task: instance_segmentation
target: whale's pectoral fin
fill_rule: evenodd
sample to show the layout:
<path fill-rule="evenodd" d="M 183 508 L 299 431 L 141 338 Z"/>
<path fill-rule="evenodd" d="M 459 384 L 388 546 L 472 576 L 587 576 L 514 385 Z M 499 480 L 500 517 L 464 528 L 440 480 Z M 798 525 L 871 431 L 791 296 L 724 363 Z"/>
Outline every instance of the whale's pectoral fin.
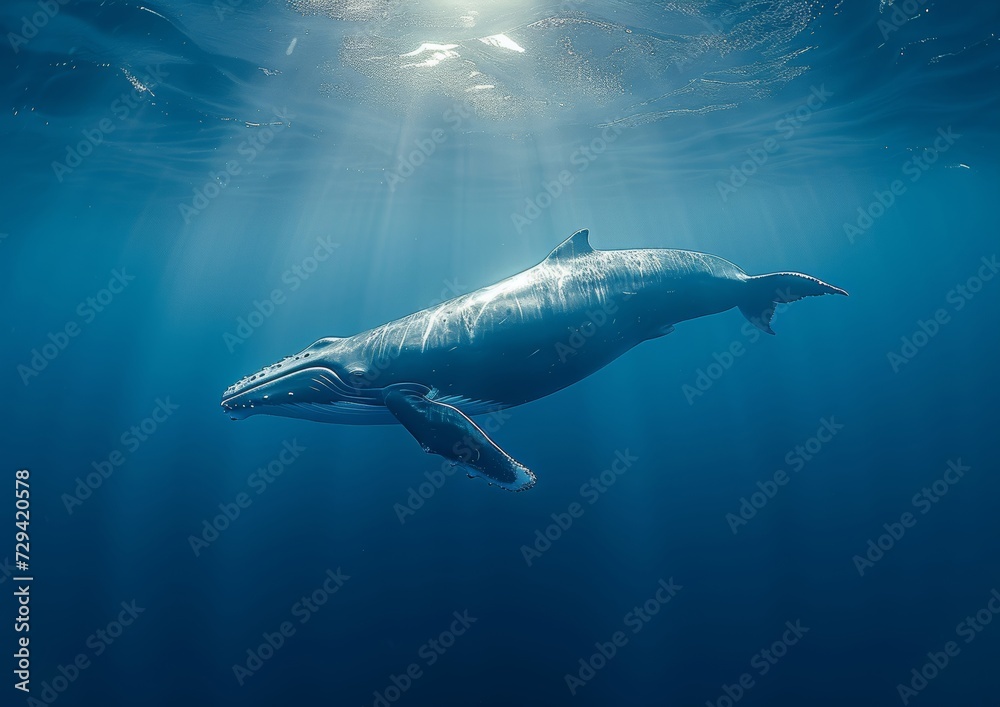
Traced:
<path fill-rule="evenodd" d="M 811 276 L 798 273 L 783 272 L 749 277 L 746 280 L 746 295 L 742 303 L 738 306 L 740 311 L 754 326 L 771 335 L 775 333 L 770 326 L 777 304 L 794 302 L 805 297 L 833 294 L 847 295 L 847 292 Z"/>
<path fill-rule="evenodd" d="M 439 455 L 465 469 L 470 475 L 484 477 L 490 482 L 511 491 L 520 491 L 531 487 L 535 482 L 534 474 L 501 449 L 469 418 L 459 410 L 447 404 L 430 400 L 420 394 L 398 390 L 390 390 L 385 397 L 385 406 L 420 444 L 425 452 Z"/>

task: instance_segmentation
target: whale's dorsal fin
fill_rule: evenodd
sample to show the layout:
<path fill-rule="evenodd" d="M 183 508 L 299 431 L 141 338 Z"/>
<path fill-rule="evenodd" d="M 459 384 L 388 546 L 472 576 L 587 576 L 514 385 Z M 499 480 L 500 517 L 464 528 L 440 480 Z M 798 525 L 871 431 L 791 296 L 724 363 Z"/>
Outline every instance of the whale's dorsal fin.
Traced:
<path fill-rule="evenodd" d="M 544 261 L 554 261 L 574 258 L 594 252 L 594 250 L 589 242 L 589 229 L 581 229 L 572 235 L 550 252 Z"/>

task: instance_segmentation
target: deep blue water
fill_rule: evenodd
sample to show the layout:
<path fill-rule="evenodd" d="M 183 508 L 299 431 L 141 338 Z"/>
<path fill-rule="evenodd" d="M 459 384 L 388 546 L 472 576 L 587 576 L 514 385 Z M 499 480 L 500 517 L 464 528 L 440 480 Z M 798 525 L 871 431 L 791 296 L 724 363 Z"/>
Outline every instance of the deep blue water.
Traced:
<path fill-rule="evenodd" d="M 1000 11 L 990 3 L 722 2 L 405 3 L 397 1 L 15 2 L 0 9 L 5 186 L 0 192 L 0 287 L 2 310 L 4 530 L 0 533 L 3 705 L 379 705 L 531 705 L 997 705 L 1000 591 L 997 454 L 998 240 Z M 851 298 L 814 298 L 778 311 L 775 338 L 757 334 L 735 310 L 682 324 L 565 391 L 507 412 L 492 437 L 539 475 L 536 487 L 514 495 L 442 469 L 400 426 L 349 427 L 262 416 L 232 423 L 218 406 L 225 386 L 322 336 L 351 334 L 529 268 L 572 232 L 587 226 L 595 248 L 684 248 L 719 254 L 753 273 L 801 270 L 851 291 Z M 14 474 L 30 470 L 30 633 L 15 632 Z M 17 638 L 30 635 L 30 696 L 13 688 Z"/>

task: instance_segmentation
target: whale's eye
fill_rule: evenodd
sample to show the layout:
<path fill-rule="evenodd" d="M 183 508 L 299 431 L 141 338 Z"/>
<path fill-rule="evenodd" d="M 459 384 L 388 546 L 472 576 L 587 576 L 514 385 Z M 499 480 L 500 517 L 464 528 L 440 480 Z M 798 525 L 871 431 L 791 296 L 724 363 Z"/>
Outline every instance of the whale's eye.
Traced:
<path fill-rule="evenodd" d="M 366 373 L 364 370 L 358 369 L 349 371 L 347 383 L 351 386 L 358 389 L 363 388 L 369 385 Z"/>

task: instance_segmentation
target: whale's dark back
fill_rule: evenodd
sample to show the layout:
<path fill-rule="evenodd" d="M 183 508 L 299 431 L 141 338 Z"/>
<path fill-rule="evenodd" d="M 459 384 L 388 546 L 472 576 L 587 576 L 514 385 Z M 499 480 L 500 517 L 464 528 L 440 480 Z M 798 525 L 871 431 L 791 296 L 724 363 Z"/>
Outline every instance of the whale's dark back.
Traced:
<path fill-rule="evenodd" d="M 688 311 L 687 298 L 707 299 L 703 291 L 722 281 L 744 277 L 742 270 L 718 257 L 688 251 L 650 250 L 592 251 L 565 258 L 552 258 L 507 279 L 351 337 L 359 357 L 384 370 L 380 384 L 419 382 L 444 394 L 508 405 L 542 397 L 584 378 L 675 321 L 701 315 Z"/>

